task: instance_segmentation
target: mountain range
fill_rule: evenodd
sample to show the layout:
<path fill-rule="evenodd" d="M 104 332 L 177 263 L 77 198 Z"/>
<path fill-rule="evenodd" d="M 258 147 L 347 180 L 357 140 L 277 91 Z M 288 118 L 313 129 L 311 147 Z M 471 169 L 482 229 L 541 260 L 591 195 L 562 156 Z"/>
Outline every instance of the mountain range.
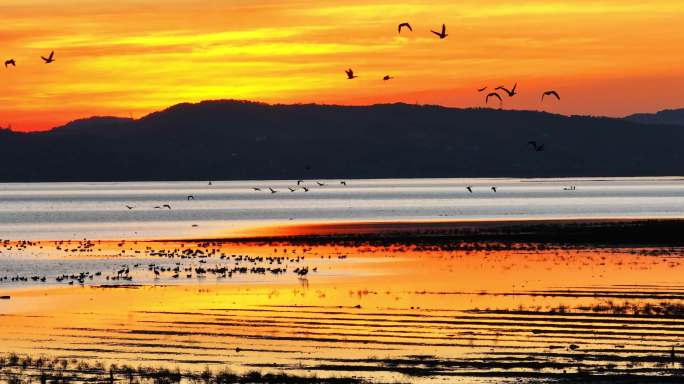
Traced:
<path fill-rule="evenodd" d="M 99 117 L 75 121 L 48 131 L 27 133 L 0 130 L 0 182 L 39 181 L 193 180 L 442 177 L 536 177 L 641 176 L 680 175 L 684 169 L 684 158 L 680 154 L 684 141 L 683 112 L 631 116 L 624 119 L 580 116 L 564 116 L 541 112 L 482 109 L 463 109 L 426 105 L 392 104 L 366 106 L 304 105 L 273 105 L 244 101 L 222 100 L 180 104 L 138 119 Z M 543 151 L 535 151 L 529 141 L 545 146 Z"/>
<path fill-rule="evenodd" d="M 663 124 L 680 125 L 684 125 L 684 109 L 668 109 L 656 113 L 650 114 L 646 113 L 634 114 L 626 117 L 627 120 L 641 123 L 652 124 Z"/>

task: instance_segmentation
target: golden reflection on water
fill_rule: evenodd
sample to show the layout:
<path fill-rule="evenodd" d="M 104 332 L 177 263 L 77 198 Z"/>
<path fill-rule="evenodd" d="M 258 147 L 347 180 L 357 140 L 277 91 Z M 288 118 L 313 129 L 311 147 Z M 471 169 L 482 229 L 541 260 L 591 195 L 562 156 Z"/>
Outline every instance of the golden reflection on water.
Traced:
<path fill-rule="evenodd" d="M 597 317 L 575 308 L 611 302 L 656 303 L 664 301 L 682 303 L 684 292 L 679 282 L 683 267 L 677 253 L 645 254 L 650 250 L 540 249 L 451 251 L 403 246 L 321 246 L 282 244 L 263 245 L 247 244 L 224 244 L 219 247 L 227 254 L 271 255 L 276 254 L 306 255 L 306 266 L 318 268 L 302 280 L 291 274 L 270 279 L 259 276 L 240 281 L 195 280 L 173 285 L 147 285 L 129 288 L 75 287 L 1 289 L 12 298 L 0 301 L 0 351 L 112 361 L 123 363 L 176 366 L 199 370 L 207 366 L 227 365 L 236 371 L 285 369 L 295 373 L 329 375 L 355 374 L 382 380 L 406 379 L 401 370 L 388 368 L 387 360 L 419 355 L 443 359 L 492 359 L 499 354 L 536 359 L 552 345 L 565 348 L 573 342 L 583 349 L 608 350 L 621 346 L 627 355 L 630 348 L 666 350 L 684 334 L 684 323 L 674 319 L 666 328 L 656 322 L 628 327 L 630 319 Z M 139 250 L 160 247 L 160 243 L 102 243 L 86 256 L 64 252 L 58 257 L 111 257 L 122 249 Z M 584 315 L 571 318 L 556 316 L 559 307 Z M 377 368 L 373 370 L 341 369 L 352 362 Z M 491 313 L 484 310 L 533 311 L 537 314 Z M 44 243 L 40 252 L 56 253 L 54 247 L 71 248 Z M 468 368 L 460 365 L 443 370 L 461 371 Z M 430 381 L 429 374 L 420 380 Z"/>

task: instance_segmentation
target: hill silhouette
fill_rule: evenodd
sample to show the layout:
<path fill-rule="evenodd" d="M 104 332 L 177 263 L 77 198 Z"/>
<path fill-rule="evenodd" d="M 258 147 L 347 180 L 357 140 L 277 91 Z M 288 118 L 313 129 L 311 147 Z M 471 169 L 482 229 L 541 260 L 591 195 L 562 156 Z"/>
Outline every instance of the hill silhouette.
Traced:
<path fill-rule="evenodd" d="M 630 121 L 648 124 L 661 124 L 680 125 L 684 125 L 684 109 L 670 109 L 661 111 L 651 114 L 646 113 L 634 114 L 624 118 Z"/>
<path fill-rule="evenodd" d="M 364 106 L 276 105 L 238 101 L 208 101 L 195 104 L 180 104 L 137 120 L 106 117 L 81 120 L 45 132 L 23 133 L 0 130 L 0 181 L 216 180 L 221 179 L 374 178 L 410 177 L 509 177 L 679 175 L 684 168 L 684 158 L 680 154 L 684 138 L 684 128 L 672 125 L 643 125 L 620 119 L 553 115 L 542 112 L 452 108 L 401 104 Z M 534 152 L 528 143 L 531 139 L 545 145 L 544 152 Z"/>

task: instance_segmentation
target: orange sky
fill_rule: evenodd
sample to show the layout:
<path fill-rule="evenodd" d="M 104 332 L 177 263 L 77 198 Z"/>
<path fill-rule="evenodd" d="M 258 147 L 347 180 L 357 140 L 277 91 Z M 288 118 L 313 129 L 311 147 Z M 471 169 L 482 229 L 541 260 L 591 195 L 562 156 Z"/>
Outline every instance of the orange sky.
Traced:
<path fill-rule="evenodd" d="M 505 108 L 541 109 L 568 114 L 618 115 L 684 106 L 682 91 L 684 84 L 684 8 L 680 0 L 640 1 L 469 0 L 459 1 L 361 1 L 265 0 L 252 2 L 241 0 L 119 0 L 113 3 L 96 0 L 3 0 L 0 4 L 0 59 L 16 58 L 17 68 L 0 68 L 0 126 L 12 125 L 15 130 L 46 129 L 80 117 L 95 115 L 140 116 L 179 102 L 229 98 L 288 103 L 303 102 L 362 104 L 381 102 L 433 103 L 451 106 L 482 106 L 484 98 L 475 88 L 519 82 L 520 95 L 504 103 Z M 540 91 L 556 88 L 563 98 L 562 103 L 539 104 Z M 450 36 L 442 42 L 428 32 L 438 28 L 446 22 Z M 409 20 L 415 32 L 397 35 L 396 25 Z M 56 50 L 56 62 L 46 66 L 38 57 Z M 349 82 L 342 71 L 351 66 L 360 77 Z M 388 83 L 380 80 L 385 73 L 397 77 Z"/>

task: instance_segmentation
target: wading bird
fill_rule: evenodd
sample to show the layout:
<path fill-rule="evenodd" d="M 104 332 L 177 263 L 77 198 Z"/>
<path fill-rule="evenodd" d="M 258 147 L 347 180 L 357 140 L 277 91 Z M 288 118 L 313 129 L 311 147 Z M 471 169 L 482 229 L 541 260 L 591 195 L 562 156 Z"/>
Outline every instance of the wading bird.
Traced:
<path fill-rule="evenodd" d="M 54 52 L 53 50 L 47 58 L 42 56 L 41 57 L 45 64 L 49 64 L 55 61 L 54 56 Z"/>
<path fill-rule="evenodd" d="M 431 30 L 432 33 L 436 35 L 441 39 L 445 39 L 448 35 L 446 32 L 446 27 L 444 23 L 442 26 L 441 32 L 437 32 L 433 30 Z"/>
<path fill-rule="evenodd" d="M 400 34 L 403 28 L 407 28 L 408 29 L 412 32 L 413 30 L 411 26 L 408 22 L 405 22 L 398 25 L 398 33 Z"/>
<path fill-rule="evenodd" d="M 550 91 L 545 92 L 542 94 L 541 101 L 543 102 L 545 97 L 548 96 L 553 96 L 557 98 L 560 102 L 560 97 L 558 93 L 554 90 L 550 90 Z"/>
<path fill-rule="evenodd" d="M 347 79 L 351 79 L 349 80 L 359 77 L 355 75 L 354 76 L 354 72 L 350 67 L 349 69 L 345 71 L 346 75 L 347 75 Z"/>

